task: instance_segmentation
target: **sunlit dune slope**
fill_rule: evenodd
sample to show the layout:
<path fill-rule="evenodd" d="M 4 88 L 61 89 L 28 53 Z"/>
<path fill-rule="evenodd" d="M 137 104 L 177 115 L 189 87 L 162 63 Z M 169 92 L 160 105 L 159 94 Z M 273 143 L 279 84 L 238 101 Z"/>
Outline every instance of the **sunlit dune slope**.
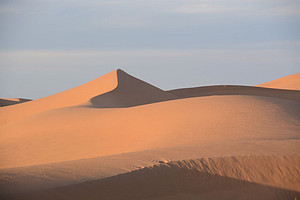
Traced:
<path fill-rule="evenodd" d="M 257 86 L 261 87 L 272 88 L 284 89 L 293 90 L 300 90 L 300 73 L 296 73 L 296 74 L 289 75 L 278 79 L 272 80 L 272 81 L 257 85 Z"/>
<path fill-rule="evenodd" d="M 32 101 L 30 99 L 18 98 L 0 98 L 0 107 L 2 107 L 16 104 L 23 103 L 28 101 Z"/>
<path fill-rule="evenodd" d="M 88 101 L 89 99 L 93 97 L 112 90 L 117 86 L 117 74 L 116 76 L 117 71 L 114 71 L 107 74 L 89 82 L 80 86 L 49 96 L 39 99 L 22 104 L 20 104 L 8 107 L 0 108 L 0 111 L 2 114 L 1 118 L 0 118 L 2 126 L 6 124 L 19 119 L 33 114 L 52 109 L 70 106 L 77 105 L 84 102 Z"/>
<path fill-rule="evenodd" d="M 130 152 L 163 148 L 208 144 L 214 142 L 218 143 L 269 140 L 298 140 L 300 136 L 300 106 L 299 102 L 265 97 L 244 96 L 220 96 L 189 98 L 163 102 L 128 108 L 113 109 L 104 109 L 92 108 L 84 105 L 53 110 L 39 113 L 7 125 L 1 128 L 1 167 L 12 167 L 55 162 Z"/>

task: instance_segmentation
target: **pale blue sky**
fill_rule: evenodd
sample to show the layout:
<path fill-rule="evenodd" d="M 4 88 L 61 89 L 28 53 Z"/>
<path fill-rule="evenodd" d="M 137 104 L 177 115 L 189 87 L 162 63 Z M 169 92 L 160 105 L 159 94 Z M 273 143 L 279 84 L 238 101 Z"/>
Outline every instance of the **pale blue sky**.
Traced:
<path fill-rule="evenodd" d="M 129 73 L 153 84 L 163 89 L 218 84 L 235 84 L 252 85 L 267 81 L 300 71 L 300 0 L 294 0 L 148 0 L 124 0 L 120 1 L 98 0 L 0 0 L 0 97 L 17 97 L 38 98 L 77 86 L 100 76 L 117 68 L 121 68 Z"/>

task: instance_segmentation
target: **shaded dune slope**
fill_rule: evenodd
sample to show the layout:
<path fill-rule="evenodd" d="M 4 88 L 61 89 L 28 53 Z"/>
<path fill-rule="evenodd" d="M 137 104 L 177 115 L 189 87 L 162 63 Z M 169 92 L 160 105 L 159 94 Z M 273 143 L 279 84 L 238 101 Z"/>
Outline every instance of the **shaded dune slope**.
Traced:
<path fill-rule="evenodd" d="M 217 158 L 206 158 L 191 160 L 175 161 L 146 168 L 115 176 L 104 179 L 73 185 L 32 193 L 8 196 L 12 199 L 55 199 L 59 200 L 70 199 L 122 199 L 219 199 L 270 199 L 292 199 L 300 197 L 300 156 L 265 156 L 260 156 L 227 157 Z"/>
<path fill-rule="evenodd" d="M 207 86 L 191 88 L 187 88 L 171 90 L 167 91 L 181 98 L 201 97 L 202 96 L 224 95 L 243 95 L 262 96 L 267 97 L 280 98 L 289 100 L 300 101 L 300 91 L 294 90 L 275 89 L 269 88 L 256 87 L 248 86 L 226 85 L 219 85 L 215 86 Z"/>
<path fill-rule="evenodd" d="M 294 74 L 279 78 L 279 79 L 272 80 L 272 81 L 257 85 L 257 86 L 261 87 L 272 88 L 284 89 L 293 90 L 300 90 L 300 73 L 295 73 L 297 74 Z"/>
<path fill-rule="evenodd" d="M 31 101 L 30 99 L 18 98 L 10 98 L 8 99 L 4 98 L 0 98 L 0 107 L 8 106 L 17 104 L 26 102 Z"/>
<path fill-rule="evenodd" d="M 129 107 L 158 102 L 166 101 L 169 100 L 176 99 L 176 96 L 168 92 L 166 92 L 145 82 L 130 75 L 121 70 L 117 70 L 117 78 L 118 82 L 117 87 L 113 90 L 104 94 L 99 95 L 91 98 L 89 102 L 91 107 L 104 108 L 116 108 Z"/>

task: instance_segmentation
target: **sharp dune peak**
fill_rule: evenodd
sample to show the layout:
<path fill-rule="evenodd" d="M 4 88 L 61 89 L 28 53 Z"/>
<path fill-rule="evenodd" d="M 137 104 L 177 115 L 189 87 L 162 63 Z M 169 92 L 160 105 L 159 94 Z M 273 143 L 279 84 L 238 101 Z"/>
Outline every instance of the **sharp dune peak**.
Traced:
<path fill-rule="evenodd" d="M 106 93 L 98 95 L 94 97 L 89 100 L 88 105 L 92 107 L 105 108 L 116 108 L 129 107 L 147 104 L 175 99 L 178 97 L 166 91 L 164 91 L 150 84 L 128 74 L 124 70 L 118 69 L 114 72 L 116 72 L 117 83 L 116 87 L 112 90 Z"/>

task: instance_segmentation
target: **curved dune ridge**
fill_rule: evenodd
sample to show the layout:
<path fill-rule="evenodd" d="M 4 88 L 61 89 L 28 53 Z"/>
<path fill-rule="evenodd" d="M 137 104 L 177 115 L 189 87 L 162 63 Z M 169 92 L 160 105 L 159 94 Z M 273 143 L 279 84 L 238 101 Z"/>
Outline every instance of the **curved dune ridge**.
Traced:
<path fill-rule="evenodd" d="M 20 119 L 32 115 L 49 110 L 71 106 L 77 105 L 88 101 L 92 98 L 96 96 L 110 91 L 117 87 L 117 70 L 116 70 L 82 85 L 62 92 L 39 99 L 25 103 L 7 107 L 0 108 L 0 112 L 2 113 L 1 121 L 0 125 L 4 125 L 9 123 Z"/>
<path fill-rule="evenodd" d="M 206 86 L 190 88 L 177 89 L 173 90 L 169 90 L 168 92 L 180 98 L 186 98 L 206 96 L 223 95 L 249 95 L 256 96 L 269 97 L 278 98 L 296 101 L 300 101 L 300 91 L 294 90 L 277 89 L 271 88 L 255 87 L 249 86 L 227 85 L 218 85 L 214 86 Z"/>
<path fill-rule="evenodd" d="M 298 81 L 290 81 L 287 76 L 284 81 L 290 83 L 290 89 L 243 86 L 211 86 L 164 91 L 132 76 L 121 70 L 116 70 L 87 83 L 53 95 L 32 101 L 0 108 L 0 131 L 1 135 L 0 148 L 0 185 L 7 198 L 19 199 L 18 193 L 26 193 L 30 190 L 36 190 L 27 196 L 38 199 L 33 193 L 41 195 L 40 199 L 54 198 L 51 194 L 58 194 L 57 199 L 85 199 L 79 194 L 70 195 L 70 191 L 80 191 L 89 199 L 112 199 L 121 197 L 109 195 L 121 193 L 128 199 L 152 198 L 157 199 L 213 199 L 225 195 L 230 199 L 241 196 L 245 199 L 253 199 L 251 194 L 267 192 L 265 196 L 272 200 L 273 194 L 298 195 L 299 182 L 299 167 L 300 139 L 300 91 L 296 90 Z M 146 179 L 150 174 L 157 178 L 145 185 L 147 197 L 132 191 L 125 195 L 123 190 L 115 189 L 128 182 L 132 182 L 133 186 L 139 188 L 139 180 L 135 176 L 136 172 Z M 161 179 L 166 186 L 161 192 L 154 184 L 161 181 L 151 167 L 160 163 L 159 169 L 170 170 L 169 176 Z M 169 180 L 173 172 L 182 167 L 186 170 L 178 180 L 179 185 L 171 185 L 175 180 Z M 193 176 L 193 173 L 199 174 L 199 180 L 191 180 L 194 185 L 188 185 L 183 189 L 179 187 L 181 181 Z M 204 181 L 211 181 L 208 193 L 203 192 Z M 247 168 L 244 164 L 247 155 L 253 155 L 251 163 Z M 38 191 L 59 186 L 59 189 L 40 193 Z M 249 185 L 244 188 L 245 196 L 237 191 L 244 185 Z M 228 174 L 232 167 L 240 176 Z M 230 190 L 219 192 L 228 182 Z M 199 166 L 207 166 L 208 171 L 198 170 Z M 192 159 L 197 161 L 184 161 L 175 163 L 171 161 Z M 198 158 L 210 157 L 209 163 Z M 175 193 L 168 192 L 177 188 L 179 192 Z M 120 180 L 112 176 L 120 177 L 122 184 L 114 180 Z M 154 190 L 156 197 L 150 194 Z M 269 170 L 261 171 L 267 166 Z M 100 190 L 104 193 L 95 192 Z"/>
<path fill-rule="evenodd" d="M 272 88 L 284 89 L 293 90 L 300 90 L 300 73 L 296 73 L 296 74 L 289 75 L 272 81 L 257 85 L 257 86 L 261 87 Z"/>

